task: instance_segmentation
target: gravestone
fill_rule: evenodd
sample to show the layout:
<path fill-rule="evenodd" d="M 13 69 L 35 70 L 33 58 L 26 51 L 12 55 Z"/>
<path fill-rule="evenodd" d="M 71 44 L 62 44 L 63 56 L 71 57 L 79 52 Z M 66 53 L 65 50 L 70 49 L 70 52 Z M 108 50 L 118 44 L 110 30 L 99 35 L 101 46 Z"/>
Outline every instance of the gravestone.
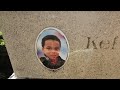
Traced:
<path fill-rule="evenodd" d="M 101 79 L 120 78 L 120 68 L 119 70 L 120 64 L 120 29 L 120 12 L 118 11 L 1 11 L 0 14 L 0 29 L 3 33 L 4 40 L 6 41 L 6 47 L 15 73 L 18 78 L 32 78 L 53 79 Z M 40 61 L 37 55 L 36 46 L 37 41 L 39 36 L 46 28 L 50 28 L 51 27 L 57 29 L 62 32 L 65 38 L 67 47 L 67 53 L 66 61 L 63 66 L 59 69 L 55 70 L 50 70 L 43 65 Z"/>

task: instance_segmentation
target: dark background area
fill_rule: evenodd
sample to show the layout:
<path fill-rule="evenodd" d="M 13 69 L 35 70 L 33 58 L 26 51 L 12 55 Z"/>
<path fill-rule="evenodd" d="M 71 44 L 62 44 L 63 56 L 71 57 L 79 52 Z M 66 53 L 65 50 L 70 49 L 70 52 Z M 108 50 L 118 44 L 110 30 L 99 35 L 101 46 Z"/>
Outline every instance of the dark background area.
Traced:
<path fill-rule="evenodd" d="M 0 45 L 0 79 L 5 79 L 9 78 L 12 73 L 13 73 L 13 69 L 8 55 L 7 50 L 5 46 L 6 45 Z M 0 39 L 3 39 L 3 37 L 4 36 L 0 35 Z M 1 43 L 1 42 L 0 41 L 0 43 Z"/>

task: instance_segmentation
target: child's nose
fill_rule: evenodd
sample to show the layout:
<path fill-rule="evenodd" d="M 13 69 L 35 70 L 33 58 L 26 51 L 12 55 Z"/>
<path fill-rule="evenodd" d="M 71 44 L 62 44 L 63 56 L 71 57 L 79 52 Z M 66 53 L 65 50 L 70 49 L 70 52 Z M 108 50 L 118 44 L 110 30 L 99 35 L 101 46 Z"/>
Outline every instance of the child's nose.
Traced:
<path fill-rule="evenodd" d="M 54 48 L 53 50 L 52 48 L 52 52 L 55 52 Z"/>

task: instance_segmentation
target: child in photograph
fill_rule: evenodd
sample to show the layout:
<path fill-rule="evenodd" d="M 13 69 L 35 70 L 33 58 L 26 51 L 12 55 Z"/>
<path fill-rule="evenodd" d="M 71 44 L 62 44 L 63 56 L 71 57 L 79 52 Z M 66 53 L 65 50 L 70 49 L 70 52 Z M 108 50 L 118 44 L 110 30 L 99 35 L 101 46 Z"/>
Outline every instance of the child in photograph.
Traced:
<path fill-rule="evenodd" d="M 49 35 L 45 36 L 42 40 L 42 50 L 44 54 L 44 57 L 41 57 L 40 59 L 43 64 L 44 65 L 49 68 L 52 69 L 56 69 L 62 66 L 65 62 L 66 61 L 62 59 L 59 55 L 61 46 L 61 42 L 57 36 L 53 35 Z"/>

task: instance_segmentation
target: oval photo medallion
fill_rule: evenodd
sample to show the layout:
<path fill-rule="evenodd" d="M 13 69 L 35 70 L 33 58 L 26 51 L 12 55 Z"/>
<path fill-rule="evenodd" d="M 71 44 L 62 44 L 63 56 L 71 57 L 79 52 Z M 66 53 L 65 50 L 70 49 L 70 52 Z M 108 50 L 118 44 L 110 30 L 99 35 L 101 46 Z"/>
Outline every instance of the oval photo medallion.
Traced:
<path fill-rule="evenodd" d="M 62 31 L 56 28 L 52 27 L 48 27 L 48 28 L 43 29 L 39 34 L 36 41 L 36 51 L 37 57 L 41 64 L 45 67 L 51 70 L 57 70 L 64 66 L 64 65 L 66 62 L 68 58 L 69 50 L 69 46 L 68 41 L 66 37 Z"/>

